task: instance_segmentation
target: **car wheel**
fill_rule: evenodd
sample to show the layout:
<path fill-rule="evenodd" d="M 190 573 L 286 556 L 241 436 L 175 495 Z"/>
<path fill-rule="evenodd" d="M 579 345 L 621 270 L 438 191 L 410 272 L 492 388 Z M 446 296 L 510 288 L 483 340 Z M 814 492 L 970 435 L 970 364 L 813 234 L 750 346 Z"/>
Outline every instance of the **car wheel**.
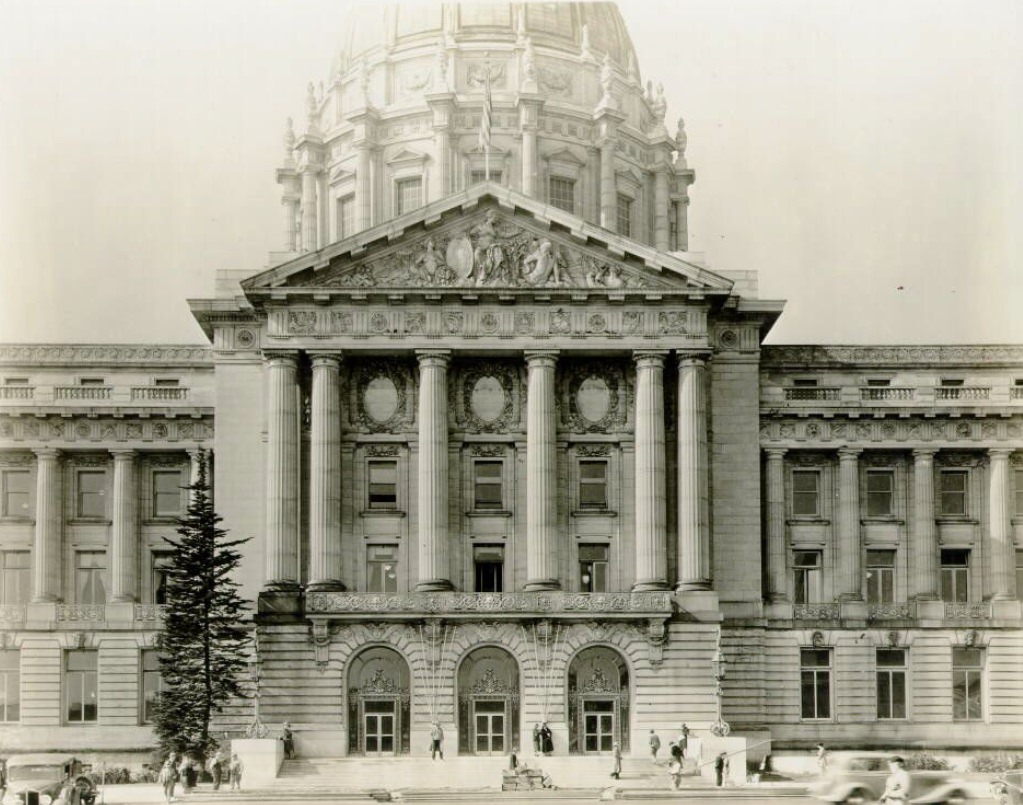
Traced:
<path fill-rule="evenodd" d="M 849 793 L 843 801 L 846 805 L 862 805 L 872 800 L 868 792 L 862 789 L 857 789 Z"/>
<path fill-rule="evenodd" d="M 92 781 L 87 777 L 83 775 L 76 778 L 74 785 L 79 793 L 79 801 L 85 805 L 92 805 L 95 798 L 95 787 Z"/>
<path fill-rule="evenodd" d="M 962 805 L 966 802 L 967 798 L 964 792 L 958 790 L 951 793 L 945 801 L 946 805 Z"/>

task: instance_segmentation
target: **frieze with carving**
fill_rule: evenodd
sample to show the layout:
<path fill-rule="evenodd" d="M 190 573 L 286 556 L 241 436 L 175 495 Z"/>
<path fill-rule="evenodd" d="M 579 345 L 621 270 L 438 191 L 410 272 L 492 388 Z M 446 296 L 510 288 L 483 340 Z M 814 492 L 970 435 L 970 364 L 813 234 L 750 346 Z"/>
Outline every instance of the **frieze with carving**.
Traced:
<path fill-rule="evenodd" d="M 173 442 L 184 440 L 200 442 L 213 435 L 212 422 L 170 421 L 127 422 L 115 419 L 99 419 L 44 422 L 34 419 L 28 420 L 23 417 L 11 418 L 0 416 L 0 435 L 15 442 L 23 441 L 60 442 L 67 443 L 129 441 L 147 440 Z"/>
<path fill-rule="evenodd" d="M 570 71 L 540 66 L 537 71 L 537 76 L 539 85 L 542 90 L 549 95 L 562 96 L 570 95 L 572 90 L 572 74 Z"/>
<path fill-rule="evenodd" d="M 807 366 L 836 366 L 848 371 L 851 365 L 923 365 L 944 364 L 969 365 L 999 363 L 1023 363 L 1023 346 L 875 346 L 865 347 L 823 346 L 767 346 L 762 349 L 761 367 L 778 367 L 788 364 L 796 365 L 801 369 Z"/>
<path fill-rule="evenodd" d="M 627 407 L 625 371 L 620 362 L 603 361 L 569 365 L 564 376 L 560 409 L 566 427 L 578 432 L 605 432 L 625 425 Z"/>
<path fill-rule="evenodd" d="M 866 422 L 853 422 L 806 419 L 779 420 L 775 419 L 761 423 L 762 442 L 805 441 L 819 443 L 850 441 L 859 443 L 870 442 L 887 444 L 933 442 L 945 443 L 1018 441 L 1023 429 L 1020 425 L 1012 421 L 984 422 L 934 421 L 900 418 L 893 420 L 877 420 Z"/>
<path fill-rule="evenodd" d="M 488 613 L 494 615 L 504 614 L 555 613 L 590 613 L 634 615 L 642 617 L 644 613 L 672 613 L 672 594 L 665 592 L 586 593 L 550 592 L 522 593 L 398 593 L 392 594 L 329 592 L 309 592 L 305 603 L 309 613 L 333 614 L 442 613 L 459 614 Z"/>
<path fill-rule="evenodd" d="M 377 360 L 358 364 L 354 367 L 349 385 L 351 397 L 347 410 L 351 412 L 352 426 L 371 432 L 393 432 L 408 429 L 412 424 L 414 407 L 411 400 L 413 389 L 411 369 L 405 361 Z"/>
<path fill-rule="evenodd" d="M 62 344 L 45 345 L 31 344 L 10 344 L 0 346 L 0 364 L 13 365 L 85 364 L 92 365 L 143 362 L 147 363 L 213 365 L 213 351 L 209 347 L 172 345 L 101 345 L 97 346 Z"/>
<path fill-rule="evenodd" d="M 452 386 L 453 403 L 452 407 L 457 427 L 476 433 L 487 432 L 492 433 L 505 432 L 514 428 L 521 418 L 522 404 L 522 385 L 519 365 L 512 362 L 494 361 L 481 361 L 460 365 Z"/>

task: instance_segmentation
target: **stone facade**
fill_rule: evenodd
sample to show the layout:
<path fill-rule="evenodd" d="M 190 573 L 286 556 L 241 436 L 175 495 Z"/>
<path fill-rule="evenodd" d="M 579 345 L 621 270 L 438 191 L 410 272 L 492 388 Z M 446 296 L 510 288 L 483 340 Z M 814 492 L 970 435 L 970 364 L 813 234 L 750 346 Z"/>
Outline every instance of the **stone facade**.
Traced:
<path fill-rule="evenodd" d="M 663 91 L 644 86 L 622 19 L 610 4 L 511 5 L 360 11 L 325 88 L 310 88 L 303 134 L 287 131 L 281 169 L 284 245 L 264 272 L 224 273 L 215 298 L 190 302 L 210 346 L 0 345 L 0 492 L 2 737 L 7 747 L 128 750 L 151 743 L 144 703 L 160 686 L 151 664 L 160 621 L 160 551 L 183 501 L 172 492 L 192 471 L 196 450 L 213 448 L 215 505 L 234 537 L 250 537 L 239 574 L 256 635 L 251 681 L 264 723 L 292 722 L 303 755 L 424 753 L 431 721 L 443 724 L 451 752 L 493 755 L 531 746 L 533 724 L 550 724 L 557 753 L 609 752 L 614 739 L 638 753 L 650 728 L 672 736 L 684 720 L 699 737 L 771 737 L 775 750 L 830 745 L 1013 746 L 1020 744 L 1023 639 L 1018 584 L 1023 554 L 1023 351 L 1015 347 L 762 347 L 783 303 L 757 299 L 754 276 L 716 274 L 686 249 L 685 212 L 691 181 L 683 126 L 667 135 Z M 255 727 L 252 700 L 231 704 L 217 726 L 238 736 Z"/>

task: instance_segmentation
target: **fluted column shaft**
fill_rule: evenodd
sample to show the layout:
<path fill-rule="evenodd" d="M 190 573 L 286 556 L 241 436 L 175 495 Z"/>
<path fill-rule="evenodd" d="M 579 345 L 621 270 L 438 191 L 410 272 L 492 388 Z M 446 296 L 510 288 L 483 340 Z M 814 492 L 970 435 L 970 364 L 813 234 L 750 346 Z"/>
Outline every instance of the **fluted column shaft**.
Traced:
<path fill-rule="evenodd" d="M 555 398 L 555 373 L 557 353 L 552 351 L 525 353 L 528 369 L 527 410 L 527 573 L 526 590 L 560 589 L 558 569 L 557 519 L 557 476 Z"/>
<path fill-rule="evenodd" d="M 329 226 L 330 206 L 328 203 L 328 177 L 326 172 L 320 172 L 317 177 L 317 182 L 318 236 L 318 248 L 322 248 L 330 242 L 329 231 Z"/>
<path fill-rule="evenodd" d="M 280 589 L 294 589 L 298 583 L 298 511 L 299 489 L 299 405 L 297 379 L 297 355 L 274 353 L 268 356 L 268 399 L 266 497 L 266 587 Z"/>
<path fill-rule="evenodd" d="M 669 198 L 669 179 L 667 167 L 663 167 L 654 174 L 655 186 L 655 202 L 655 213 L 654 217 L 655 227 L 655 247 L 660 251 L 669 251 L 669 227 L 668 220 Z"/>
<path fill-rule="evenodd" d="M 357 230 L 364 230 L 372 226 L 372 200 L 373 196 L 372 189 L 373 185 L 372 170 L 372 151 L 368 144 L 362 144 L 357 147 L 357 169 L 355 193 L 356 199 Z"/>
<path fill-rule="evenodd" d="M 310 451 L 310 544 L 309 587 L 322 589 L 341 589 L 341 438 L 339 373 L 340 359 L 338 355 L 319 354 L 312 357 L 312 385 Z"/>
<path fill-rule="evenodd" d="M 933 462 L 936 450 L 931 449 L 918 449 L 913 451 L 914 461 L 914 525 L 910 536 L 909 557 L 911 570 L 910 579 L 910 591 L 913 600 L 936 600 L 938 596 L 938 551 L 936 535 Z"/>
<path fill-rule="evenodd" d="M 782 448 L 771 448 L 766 451 L 766 515 L 768 600 L 773 603 L 783 602 L 788 599 L 787 568 L 787 556 L 785 534 L 784 457 L 787 451 Z"/>
<path fill-rule="evenodd" d="M 607 139 L 600 145 L 600 226 L 612 232 L 617 232 L 617 195 L 614 166 L 615 144 L 614 139 Z"/>
<path fill-rule="evenodd" d="M 1012 451 L 1005 449 L 991 449 L 989 453 L 990 466 L 989 479 L 989 560 L 990 578 L 987 587 L 995 600 L 1015 599 L 1017 595 L 1015 576 L 1015 548 L 1010 509 L 1009 458 Z"/>
<path fill-rule="evenodd" d="M 448 448 L 447 371 L 450 360 L 449 351 L 424 351 L 417 352 L 420 375 L 418 419 L 419 431 L 418 505 L 419 535 L 418 551 L 419 579 L 416 589 L 426 591 L 452 589 L 449 577 L 448 544 Z"/>
<path fill-rule="evenodd" d="M 450 133 L 447 126 L 434 127 L 436 147 L 436 169 L 435 178 L 431 183 L 431 201 L 436 201 L 445 197 L 448 193 L 451 172 L 450 163 Z"/>
<path fill-rule="evenodd" d="M 137 595 L 137 568 L 138 562 L 137 539 L 138 526 L 137 522 L 135 452 L 131 450 L 112 451 L 114 460 L 110 565 L 111 569 L 111 603 L 135 602 Z"/>
<path fill-rule="evenodd" d="M 62 502 L 63 498 L 60 453 L 57 449 L 41 448 L 34 451 L 37 458 L 36 477 L 36 518 L 32 557 L 33 582 L 32 602 L 39 603 L 59 601 L 61 597 Z"/>
<path fill-rule="evenodd" d="M 284 237 L 284 251 L 290 252 L 297 250 L 297 238 L 296 215 L 297 202 L 293 198 L 285 197 L 282 201 L 283 229 Z"/>
<path fill-rule="evenodd" d="M 305 251 L 316 251 L 318 242 L 317 229 L 318 218 L 317 197 L 317 176 L 315 170 L 308 168 L 302 172 L 302 226 L 303 246 Z"/>
<path fill-rule="evenodd" d="M 837 592 L 839 601 L 862 601 L 862 576 L 858 458 L 861 451 L 857 449 L 842 448 L 838 450 L 839 458 L 839 484 L 837 554 Z"/>
<path fill-rule="evenodd" d="M 635 352 L 637 372 L 635 446 L 635 545 L 636 579 L 634 587 L 636 591 L 667 589 L 666 486 L 666 461 L 663 372 L 666 351 L 648 352 Z"/>
<path fill-rule="evenodd" d="M 680 590 L 701 590 L 710 588 L 712 579 L 711 568 L 708 510 L 709 506 L 706 413 L 706 373 L 705 358 L 697 356 L 682 356 L 679 361 L 678 380 L 678 469 L 678 586 Z"/>
<path fill-rule="evenodd" d="M 521 178 L 523 194 L 531 198 L 538 198 L 536 183 L 537 169 L 537 131 L 534 125 L 524 125 L 522 129 L 522 174 Z"/>

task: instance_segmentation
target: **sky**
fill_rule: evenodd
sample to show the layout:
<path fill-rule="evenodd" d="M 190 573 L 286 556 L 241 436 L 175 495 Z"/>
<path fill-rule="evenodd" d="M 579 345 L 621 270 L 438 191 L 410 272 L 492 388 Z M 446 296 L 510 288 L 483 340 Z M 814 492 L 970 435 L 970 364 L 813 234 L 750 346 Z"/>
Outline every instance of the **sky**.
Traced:
<path fill-rule="evenodd" d="M 758 271 L 761 298 L 788 300 L 768 343 L 1023 343 L 1023 4 L 1010 0 L 624 0 L 618 3 L 637 49 L 642 77 L 665 85 L 670 131 L 679 114 L 686 118 L 689 164 L 697 171 L 690 204 L 690 250 L 703 253 L 711 270 Z M 201 342 L 205 339 L 187 309 L 186 298 L 212 297 L 217 269 L 260 270 L 281 241 L 280 190 L 274 180 L 286 117 L 303 121 L 306 83 L 325 79 L 342 40 L 346 4 L 337 0 L 174 0 L 0 0 L 0 342 Z"/>

